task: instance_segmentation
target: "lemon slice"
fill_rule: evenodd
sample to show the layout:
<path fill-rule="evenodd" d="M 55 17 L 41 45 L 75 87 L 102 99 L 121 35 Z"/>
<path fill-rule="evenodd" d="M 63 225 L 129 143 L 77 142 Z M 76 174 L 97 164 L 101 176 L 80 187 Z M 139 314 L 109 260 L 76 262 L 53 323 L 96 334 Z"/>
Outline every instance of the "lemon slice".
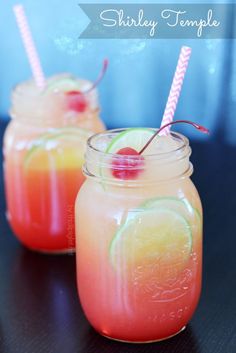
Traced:
<path fill-rule="evenodd" d="M 177 265 L 182 269 L 190 257 L 192 246 L 192 235 L 190 225 L 182 215 L 174 211 L 167 208 L 159 208 L 141 209 L 135 209 L 127 219 L 126 223 L 121 226 L 111 243 L 110 250 L 110 255 L 111 261 L 115 269 L 121 269 L 126 270 L 134 268 L 142 267 L 154 269 L 156 266 L 164 271 L 172 266 Z"/>
<path fill-rule="evenodd" d="M 34 169 L 34 170 L 51 169 L 61 170 L 62 169 L 74 169 L 82 167 L 84 160 L 84 155 L 86 142 L 91 133 L 88 131 L 78 128 L 63 128 L 43 135 L 37 139 L 27 153 L 24 159 L 24 166 L 25 170 Z"/>

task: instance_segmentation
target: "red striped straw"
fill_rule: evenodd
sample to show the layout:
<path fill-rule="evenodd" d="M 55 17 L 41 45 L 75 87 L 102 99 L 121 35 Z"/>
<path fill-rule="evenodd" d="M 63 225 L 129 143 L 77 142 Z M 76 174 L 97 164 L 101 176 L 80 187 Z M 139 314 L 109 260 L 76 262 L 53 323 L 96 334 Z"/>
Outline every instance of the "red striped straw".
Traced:
<path fill-rule="evenodd" d="M 21 36 L 26 52 L 31 68 L 35 82 L 38 87 L 43 88 L 45 85 L 45 77 L 43 72 L 38 54 L 34 43 L 30 29 L 24 10 L 23 6 L 20 4 L 13 6 L 13 9 Z"/>
<path fill-rule="evenodd" d="M 191 53 L 191 48 L 184 45 L 181 49 L 177 65 L 169 95 L 166 105 L 162 120 L 161 127 L 173 121 L 174 116 L 177 105 L 181 90 L 185 75 L 186 71 L 189 61 Z M 159 134 L 162 135 L 168 135 L 168 134 L 170 130 L 170 126 L 168 126 Z"/>

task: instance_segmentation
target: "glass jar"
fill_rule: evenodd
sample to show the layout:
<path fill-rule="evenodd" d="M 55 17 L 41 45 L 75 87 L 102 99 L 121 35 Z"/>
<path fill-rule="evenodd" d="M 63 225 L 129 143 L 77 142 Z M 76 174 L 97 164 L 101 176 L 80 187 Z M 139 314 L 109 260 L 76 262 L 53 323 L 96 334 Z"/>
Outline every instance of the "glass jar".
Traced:
<path fill-rule="evenodd" d="M 172 132 L 171 137 L 179 146 L 171 149 L 166 153 L 162 152 L 144 156 L 144 162 L 138 166 L 139 171 L 137 179 L 123 180 L 114 177 L 114 164 L 121 170 L 130 156 L 106 153 L 108 144 L 123 130 L 113 130 L 92 136 L 88 141 L 84 171 L 87 179 L 77 197 L 75 210 L 77 262 L 77 280 L 80 300 L 87 319 L 100 334 L 112 339 L 130 342 L 146 342 L 162 340 L 172 336 L 183 330 L 195 311 L 199 299 L 201 288 L 202 256 L 202 208 L 198 193 L 190 178 L 193 169 L 189 159 L 191 152 L 188 139 L 179 133 Z M 130 162 L 130 171 L 135 165 Z"/>
<path fill-rule="evenodd" d="M 91 82 L 77 79 L 67 75 L 58 75 L 49 79 L 44 91 L 40 91 L 32 81 L 25 82 L 16 87 L 12 96 L 11 121 L 6 130 L 4 140 L 4 164 L 5 186 L 7 205 L 7 217 L 13 231 L 20 242 L 30 249 L 43 252 L 60 253 L 71 251 L 75 249 L 74 204 L 77 193 L 84 180 L 82 168 L 87 139 L 95 132 L 104 131 L 104 126 L 99 117 L 99 110 L 96 89 L 92 90 L 81 99 L 75 101 L 78 93 L 74 88 L 79 87 L 85 89 L 91 86 Z M 71 87 L 71 91 L 66 90 L 67 86 Z"/>

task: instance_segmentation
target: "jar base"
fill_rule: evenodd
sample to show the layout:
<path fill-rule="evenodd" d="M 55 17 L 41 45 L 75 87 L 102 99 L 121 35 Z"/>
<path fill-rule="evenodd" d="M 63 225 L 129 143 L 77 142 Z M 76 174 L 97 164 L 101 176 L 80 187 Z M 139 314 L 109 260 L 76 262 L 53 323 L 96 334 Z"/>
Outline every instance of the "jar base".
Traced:
<path fill-rule="evenodd" d="M 145 344 L 158 342 L 166 340 L 171 338 L 177 335 L 183 331 L 185 330 L 186 326 L 183 326 L 179 331 L 169 336 L 159 339 L 154 340 L 140 341 L 131 341 L 118 339 L 114 338 L 101 334 L 104 337 L 111 340 L 124 343 L 137 344 Z"/>

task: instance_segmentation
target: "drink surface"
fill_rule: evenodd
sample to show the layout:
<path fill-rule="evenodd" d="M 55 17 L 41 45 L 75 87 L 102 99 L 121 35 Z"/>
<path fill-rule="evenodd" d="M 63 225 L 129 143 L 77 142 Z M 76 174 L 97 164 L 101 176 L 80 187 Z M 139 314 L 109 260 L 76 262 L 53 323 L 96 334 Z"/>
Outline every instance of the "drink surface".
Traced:
<path fill-rule="evenodd" d="M 120 340 L 134 342 L 144 342 L 164 339 L 179 332 L 191 318 L 198 303 L 201 287 L 202 251 L 202 209 L 198 194 L 188 175 L 177 177 L 182 169 L 186 170 L 187 162 L 178 162 L 175 153 L 175 160 L 172 155 L 165 156 L 165 164 L 148 164 L 138 176 L 135 184 L 129 180 L 112 180 L 112 171 L 102 172 L 98 182 L 89 177 L 79 192 L 76 203 L 76 237 L 78 251 L 77 264 L 78 288 L 81 301 L 86 316 L 95 329 L 103 335 Z M 179 150 L 179 142 L 163 135 L 146 155 L 157 153 L 157 149 L 163 154 Z"/>
<path fill-rule="evenodd" d="M 83 79 L 79 79 L 65 73 L 56 75 L 48 79 L 45 87 L 42 91 L 36 86 L 33 80 L 26 81 L 16 87 L 12 95 L 11 117 L 15 117 L 19 120 L 23 120 L 33 124 L 38 124 L 42 123 L 55 126 L 60 126 L 72 124 L 76 122 L 78 124 L 82 123 L 81 127 L 91 129 L 97 123 L 100 131 L 104 125 L 100 122 L 93 121 L 90 126 L 87 121 L 93 118 L 93 114 L 98 112 L 99 108 L 97 90 L 93 89 L 84 95 L 84 104 L 79 106 L 73 105 L 73 100 L 79 99 L 79 95 L 76 96 L 76 92 L 82 93 L 87 91 L 92 86 L 92 82 Z"/>
<path fill-rule="evenodd" d="M 4 154 L 5 160 L 4 164 L 6 196 L 7 200 L 7 216 L 15 234 L 23 244 L 32 249 L 47 252 L 66 252 L 74 249 L 75 244 L 74 223 L 74 204 L 77 193 L 84 180 L 82 169 L 87 138 L 95 132 L 101 131 L 105 128 L 98 115 L 99 110 L 95 91 L 90 92 L 86 98 L 86 104 L 76 101 L 78 87 L 82 90 L 86 89 L 93 83 L 72 78 L 68 75 L 58 75 L 48 80 L 45 90 L 41 93 L 31 80 L 18 86 L 13 94 L 13 105 L 11 111 L 13 119 L 7 129 L 4 140 Z M 69 96 L 68 92 L 75 92 Z"/>

